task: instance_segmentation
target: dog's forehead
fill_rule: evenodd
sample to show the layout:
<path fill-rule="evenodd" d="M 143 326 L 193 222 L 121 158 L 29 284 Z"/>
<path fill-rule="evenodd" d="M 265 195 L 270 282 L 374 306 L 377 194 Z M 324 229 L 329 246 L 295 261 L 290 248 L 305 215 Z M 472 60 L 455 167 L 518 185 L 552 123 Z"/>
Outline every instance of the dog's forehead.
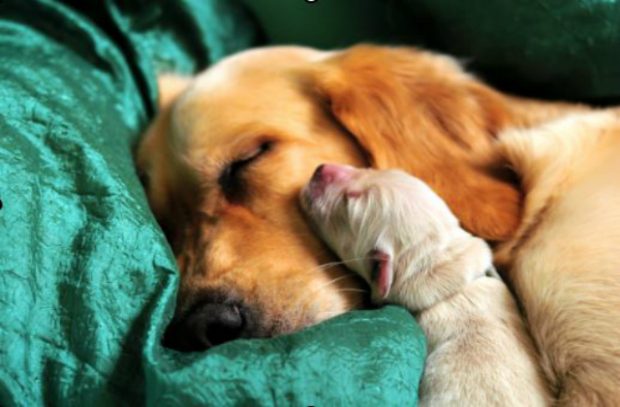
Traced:
<path fill-rule="evenodd" d="M 183 152 L 189 145 L 193 149 L 198 144 L 206 149 L 227 147 L 228 143 L 240 136 L 254 136 L 248 133 L 269 133 L 284 129 L 302 139 L 306 135 L 311 136 L 309 126 L 317 121 L 317 103 L 306 95 L 301 88 L 295 85 L 295 77 L 292 73 L 297 68 L 329 54 L 323 52 L 301 47 L 270 47 L 243 52 L 223 60 L 196 77 L 190 86 L 174 105 L 172 120 L 172 140 Z"/>
<path fill-rule="evenodd" d="M 258 77 L 263 77 L 270 80 L 277 80 L 277 73 L 298 67 L 302 65 L 322 59 L 329 55 L 330 53 L 304 47 L 284 46 L 258 48 L 235 54 L 222 60 L 197 76 L 192 87 L 185 98 L 192 98 L 199 94 L 207 92 L 221 91 L 226 88 L 230 88 L 235 83 Z M 246 89 L 250 92 L 254 89 Z"/>

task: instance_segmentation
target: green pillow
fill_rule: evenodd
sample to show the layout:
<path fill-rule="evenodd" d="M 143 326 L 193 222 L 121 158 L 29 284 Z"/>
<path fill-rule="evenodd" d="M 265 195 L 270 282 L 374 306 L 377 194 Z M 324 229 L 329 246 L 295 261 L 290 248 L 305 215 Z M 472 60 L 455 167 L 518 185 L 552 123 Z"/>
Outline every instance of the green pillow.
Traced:
<path fill-rule="evenodd" d="M 305 0 L 245 0 L 245 4 L 254 12 L 262 27 L 268 42 L 275 44 L 298 44 L 321 48 L 339 48 L 349 46 L 358 42 L 367 41 L 386 43 L 410 43 L 420 37 L 417 26 L 414 21 L 415 16 L 401 0 L 316 0 L 312 2 Z"/>
<path fill-rule="evenodd" d="M 486 1 L 432 0 L 405 0 L 413 11 L 423 23 L 420 28 L 424 33 L 425 45 L 465 58 L 472 70 L 481 74 L 484 78 L 508 91 L 544 98 L 559 98 L 589 101 L 595 103 L 620 103 L 620 0 L 508 0 Z"/>
<path fill-rule="evenodd" d="M 519 94 L 544 98 L 563 98 L 603 104 L 620 103 L 620 0 L 507 0 L 485 1 L 441 0 L 317 0 L 313 2 L 302 0 L 245 0 L 263 26 L 267 39 L 273 43 L 294 43 L 327 48 L 343 47 L 358 42 L 405 43 L 449 53 L 463 59 L 470 69 L 501 89 Z"/>
<path fill-rule="evenodd" d="M 174 258 L 150 211 L 133 167 L 132 148 L 154 112 L 156 73 L 165 69 L 189 73 L 258 41 L 252 21 L 236 0 L 106 1 L 0 0 L 0 271 L 0 406 L 71 405 L 199 405 L 258 404 L 262 405 L 415 404 L 425 351 L 424 337 L 408 311 L 395 307 L 351 313 L 290 336 L 266 340 L 239 340 L 202 353 L 182 354 L 160 347 L 160 337 L 173 312 L 178 279 Z"/>

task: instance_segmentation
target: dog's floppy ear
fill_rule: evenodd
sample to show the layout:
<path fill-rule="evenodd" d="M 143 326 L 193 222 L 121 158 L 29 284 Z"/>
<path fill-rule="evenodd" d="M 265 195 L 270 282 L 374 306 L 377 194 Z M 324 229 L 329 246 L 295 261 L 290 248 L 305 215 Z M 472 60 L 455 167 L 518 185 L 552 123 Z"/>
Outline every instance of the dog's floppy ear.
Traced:
<path fill-rule="evenodd" d="M 505 98 L 465 73 L 453 59 L 409 48 L 394 48 L 370 46 L 358 46 L 332 56 L 316 64 L 312 80 L 314 88 L 335 117 L 358 142 L 368 155 L 371 166 L 378 168 L 399 167 L 424 180 L 447 202 L 465 228 L 477 235 L 490 240 L 502 240 L 511 236 L 519 223 L 521 198 L 518 186 L 488 165 L 494 137 L 511 119 Z"/>
<path fill-rule="evenodd" d="M 173 102 L 188 86 L 192 79 L 191 77 L 182 76 L 174 74 L 163 74 L 158 77 L 158 107 L 160 111 L 170 106 Z"/>
<path fill-rule="evenodd" d="M 147 190 L 151 207 L 158 218 L 162 218 L 166 209 L 170 195 L 169 187 L 172 182 L 167 178 L 172 175 L 169 167 L 171 155 L 165 134 L 169 131 L 170 124 L 171 108 L 174 102 L 190 83 L 191 78 L 167 74 L 158 78 L 159 95 L 158 100 L 158 111 L 156 117 L 146 131 L 138 148 L 136 156 L 136 164 L 142 180 Z"/>

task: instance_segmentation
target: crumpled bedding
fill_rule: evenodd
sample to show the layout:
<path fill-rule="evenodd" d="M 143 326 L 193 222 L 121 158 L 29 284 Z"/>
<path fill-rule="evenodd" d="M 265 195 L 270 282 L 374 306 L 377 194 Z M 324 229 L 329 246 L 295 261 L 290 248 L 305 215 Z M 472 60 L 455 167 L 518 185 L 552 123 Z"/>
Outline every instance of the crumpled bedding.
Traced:
<path fill-rule="evenodd" d="M 0 406 L 73 405 L 353 405 L 414 405 L 425 353 L 425 339 L 409 313 L 399 307 L 353 312 L 290 336 L 266 340 L 239 340 L 202 353 L 182 354 L 160 347 L 160 337 L 173 312 L 178 279 L 174 258 L 150 211 L 133 166 L 132 149 L 141 131 L 155 112 L 157 71 L 193 72 L 229 54 L 255 44 L 259 38 L 252 19 L 236 1 L 208 0 L 143 1 L 137 0 L 99 2 L 38 0 L 0 0 L 0 277 Z"/>

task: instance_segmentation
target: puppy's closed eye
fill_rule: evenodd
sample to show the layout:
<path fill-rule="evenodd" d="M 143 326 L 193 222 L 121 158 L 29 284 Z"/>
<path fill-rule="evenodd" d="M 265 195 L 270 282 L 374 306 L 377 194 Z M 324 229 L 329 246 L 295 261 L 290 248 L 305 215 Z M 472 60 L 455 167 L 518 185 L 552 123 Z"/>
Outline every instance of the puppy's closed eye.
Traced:
<path fill-rule="evenodd" d="M 264 141 L 255 148 L 244 154 L 226 166 L 222 171 L 218 179 L 218 182 L 224 194 L 229 201 L 236 202 L 243 200 L 246 191 L 243 174 L 247 169 L 267 152 L 271 150 L 273 145 L 273 141 Z"/>

